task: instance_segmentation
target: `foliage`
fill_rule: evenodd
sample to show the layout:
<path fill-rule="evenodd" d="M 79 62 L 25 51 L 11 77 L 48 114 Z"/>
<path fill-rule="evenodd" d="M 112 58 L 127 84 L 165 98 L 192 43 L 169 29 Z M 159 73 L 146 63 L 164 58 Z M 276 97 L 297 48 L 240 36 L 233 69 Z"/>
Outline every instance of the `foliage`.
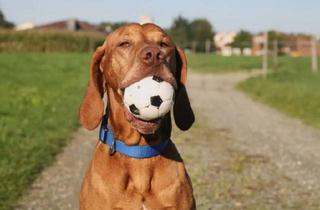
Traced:
<path fill-rule="evenodd" d="M 178 16 L 178 17 L 174 19 L 173 23 L 169 31 L 168 31 L 171 36 L 171 38 L 172 36 L 176 45 L 182 48 L 187 48 L 189 47 L 191 38 L 190 25 L 189 21 L 181 16 Z"/>
<path fill-rule="evenodd" d="M 179 17 L 175 18 L 173 23 L 168 32 L 173 38 L 175 42 L 179 47 L 186 48 L 192 48 L 197 51 L 201 51 L 201 52 L 205 51 L 205 44 L 207 40 L 212 41 L 214 32 L 212 27 L 208 20 L 204 19 L 196 19 L 191 22 L 190 22 L 185 18 L 181 16 L 177 16 Z"/>
<path fill-rule="evenodd" d="M 2 11 L 0 9 L 0 28 L 13 28 L 14 26 L 14 24 L 13 23 L 6 20 Z"/>
<path fill-rule="evenodd" d="M 218 55 L 212 54 L 196 53 L 194 53 L 187 54 L 189 68 L 193 71 L 211 73 L 219 73 L 237 71 L 245 70 L 249 70 L 261 68 L 261 58 L 259 57 L 247 56 L 236 56 L 226 57 Z"/>
<path fill-rule="evenodd" d="M 278 43 L 278 47 L 279 49 L 283 47 L 284 47 L 284 42 L 286 38 L 286 35 L 280 32 L 274 31 L 269 31 L 268 34 L 268 42 L 270 43 L 268 48 L 271 49 L 272 49 L 273 45 L 272 46 L 272 42 L 276 40 Z"/>
<path fill-rule="evenodd" d="M 2 53 L 0 56 L 0 96 L 0 183 L 0 210 L 6 210 L 11 209 L 22 192 L 41 170 L 51 162 L 55 156 L 67 142 L 71 134 L 78 126 L 78 108 L 87 82 L 88 68 L 90 59 L 88 54 L 8 54 Z"/>
<path fill-rule="evenodd" d="M 191 37 L 192 41 L 194 41 L 197 43 L 196 50 L 201 52 L 205 51 L 205 43 L 207 40 L 212 41 L 213 39 L 213 30 L 211 24 L 205 19 L 196 19 L 192 21 L 190 25 Z"/>
<path fill-rule="evenodd" d="M 54 31 L 42 30 L 18 31 L 0 30 L 0 52 L 88 52 L 94 50 L 97 46 L 102 44 L 104 40 L 104 35 L 99 33 L 79 32 Z"/>
<path fill-rule="evenodd" d="M 257 100 L 264 102 L 286 113 L 291 116 L 299 118 L 308 124 L 313 125 L 320 128 L 320 92 L 318 91 L 320 87 L 320 73 L 315 74 L 310 72 L 310 58 L 301 58 L 281 57 L 279 60 L 279 67 L 275 72 L 270 74 L 265 78 L 259 77 L 250 79 L 241 84 L 240 88 L 248 93 Z"/>
<path fill-rule="evenodd" d="M 234 39 L 234 42 L 232 43 L 232 47 L 239 48 L 241 49 L 241 51 L 245 48 L 251 48 L 252 44 L 252 35 L 251 33 L 247 31 L 242 30 L 238 32 Z"/>

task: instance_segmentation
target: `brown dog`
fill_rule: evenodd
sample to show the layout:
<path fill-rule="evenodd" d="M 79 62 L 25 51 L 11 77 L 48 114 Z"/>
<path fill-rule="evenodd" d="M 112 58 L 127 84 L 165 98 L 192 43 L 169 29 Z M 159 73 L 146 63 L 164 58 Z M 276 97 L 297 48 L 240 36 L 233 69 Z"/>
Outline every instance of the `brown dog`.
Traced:
<path fill-rule="evenodd" d="M 187 69 L 186 57 L 182 51 L 176 48 L 170 37 L 160 28 L 153 24 L 130 24 L 116 30 L 108 36 L 103 46 L 98 47 L 92 58 L 89 84 L 80 109 L 80 119 L 83 126 L 90 130 L 96 128 L 100 123 L 104 112 L 103 95 L 107 91 L 108 99 L 108 126 L 116 138 L 121 140 L 127 145 L 154 145 L 170 138 L 171 130 L 170 112 L 160 120 L 146 122 L 135 117 L 123 106 L 123 91 L 127 86 L 148 76 L 154 75 L 168 82 L 175 87 L 175 98 L 173 110 L 176 124 L 182 131 L 190 128 L 194 121 L 194 117 L 185 88 Z M 117 152 L 111 155 L 108 152 L 108 146 L 99 141 L 95 150 L 92 161 L 83 182 L 80 198 L 80 210 L 103 210 L 112 209 L 137 210 L 146 209 L 150 210 L 163 209 L 189 210 L 196 208 L 193 196 L 191 183 L 181 158 L 174 144 L 170 141 L 162 153 L 154 157 L 141 159 L 131 158 Z"/>

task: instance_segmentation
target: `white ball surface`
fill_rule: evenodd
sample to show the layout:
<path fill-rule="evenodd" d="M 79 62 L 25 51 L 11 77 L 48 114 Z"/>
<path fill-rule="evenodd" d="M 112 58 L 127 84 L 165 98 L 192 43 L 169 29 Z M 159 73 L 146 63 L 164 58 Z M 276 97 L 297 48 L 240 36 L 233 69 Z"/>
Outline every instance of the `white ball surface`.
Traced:
<path fill-rule="evenodd" d="M 163 81 L 159 78 L 154 76 L 150 76 L 145 78 L 144 78 L 139 81 L 132 84 L 125 89 L 124 94 L 124 103 L 127 109 L 136 117 L 145 120 L 150 120 L 158 118 L 163 116 L 169 112 L 173 103 L 174 95 L 174 88 L 169 82 Z"/>

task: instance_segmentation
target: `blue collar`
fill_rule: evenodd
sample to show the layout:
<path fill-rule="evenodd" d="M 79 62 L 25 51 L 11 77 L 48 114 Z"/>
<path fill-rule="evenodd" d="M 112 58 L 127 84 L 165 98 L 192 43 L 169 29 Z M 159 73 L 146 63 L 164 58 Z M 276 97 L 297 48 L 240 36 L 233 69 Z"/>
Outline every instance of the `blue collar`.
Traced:
<path fill-rule="evenodd" d="M 109 154 L 111 155 L 116 152 L 118 152 L 126 156 L 133 158 L 139 158 L 137 159 L 148 158 L 153 157 L 161 154 L 161 152 L 165 149 L 168 144 L 170 140 L 170 139 L 164 140 L 166 141 L 161 141 L 159 144 L 150 146 L 150 145 L 139 146 L 135 145 L 134 146 L 130 146 L 126 144 L 122 141 L 115 139 L 113 134 L 107 125 L 107 119 L 104 115 L 101 125 L 100 134 L 99 133 L 100 141 L 103 143 L 109 145 Z"/>

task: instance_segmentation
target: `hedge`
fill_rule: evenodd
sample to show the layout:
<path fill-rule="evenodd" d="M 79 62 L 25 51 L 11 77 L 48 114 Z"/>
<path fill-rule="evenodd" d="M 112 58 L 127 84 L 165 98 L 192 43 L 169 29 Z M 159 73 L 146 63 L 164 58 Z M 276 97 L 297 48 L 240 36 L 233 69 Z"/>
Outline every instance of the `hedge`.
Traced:
<path fill-rule="evenodd" d="M 89 52 L 91 51 L 104 42 L 105 35 L 101 33 L 89 32 L 78 32 L 58 31 L 38 30 L 18 31 L 4 30 L 0 30 L 0 52 Z"/>

